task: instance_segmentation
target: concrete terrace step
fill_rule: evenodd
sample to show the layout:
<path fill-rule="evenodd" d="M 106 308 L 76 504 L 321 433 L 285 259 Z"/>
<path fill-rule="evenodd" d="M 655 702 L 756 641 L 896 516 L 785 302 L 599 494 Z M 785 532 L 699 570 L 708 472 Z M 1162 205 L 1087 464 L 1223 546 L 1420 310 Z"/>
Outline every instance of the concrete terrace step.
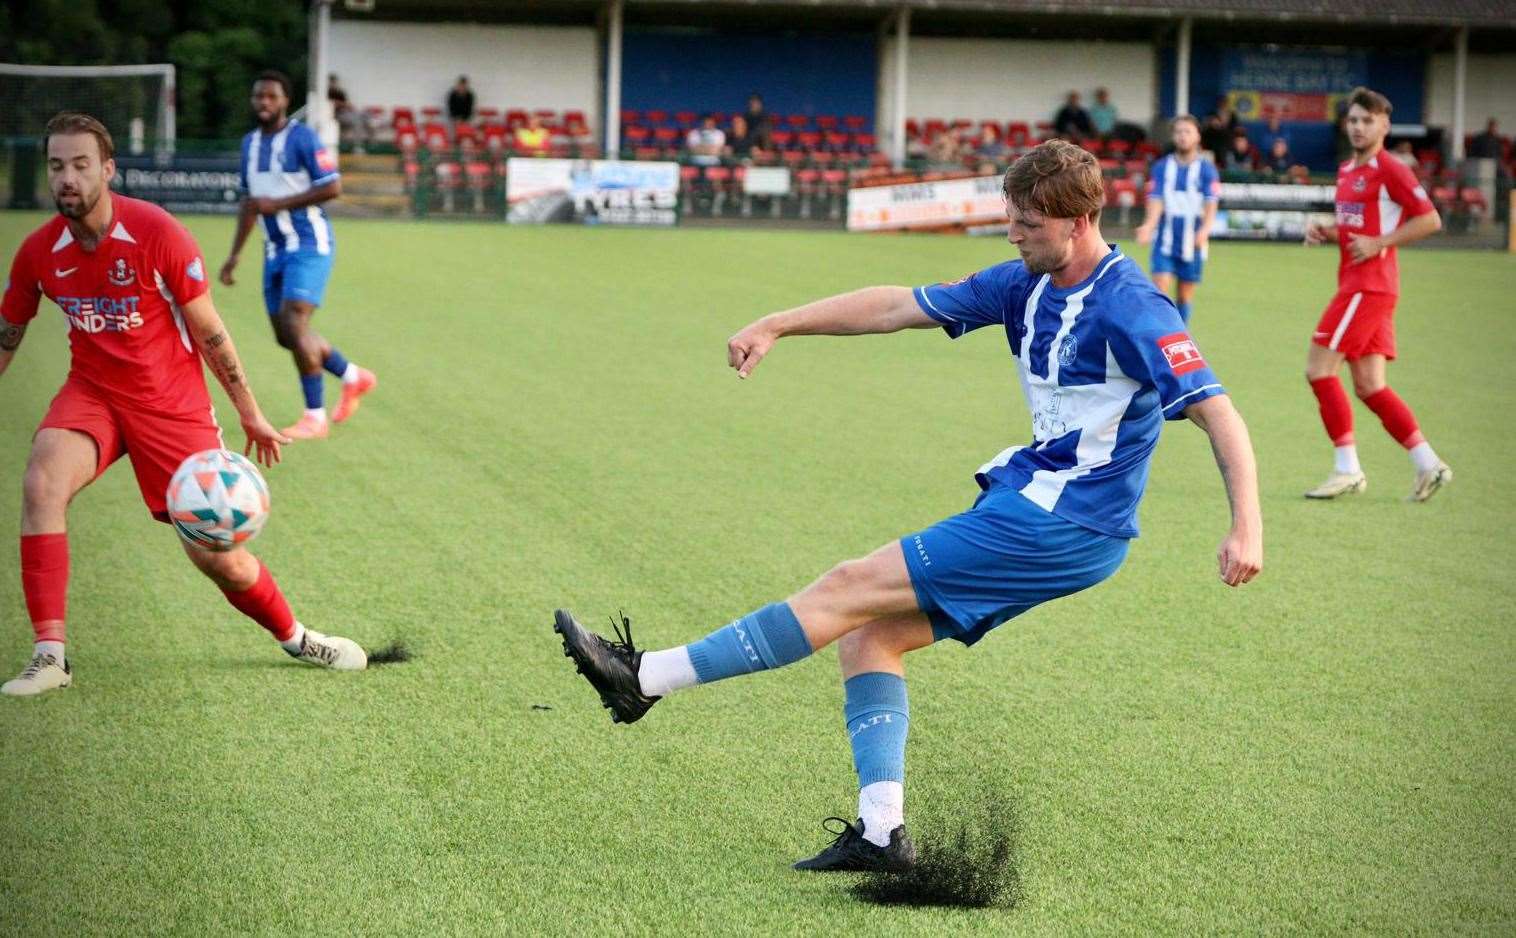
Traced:
<path fill-rule="evenodd" d="M 394 154 L 349 154 L 340 155 L 340 170 L 345 175 L 350 172 L 365 173 L 390 173 L 399 174 L 401 170 L 401 158 Z"/>
<path fill-rule="evenodd" d="M 324 205 L 328 213 L 335 217 L 393 217 L 412 214 L 411 197 L 402 193 L 352 194 L 345 191 L 341 197 Z"/>

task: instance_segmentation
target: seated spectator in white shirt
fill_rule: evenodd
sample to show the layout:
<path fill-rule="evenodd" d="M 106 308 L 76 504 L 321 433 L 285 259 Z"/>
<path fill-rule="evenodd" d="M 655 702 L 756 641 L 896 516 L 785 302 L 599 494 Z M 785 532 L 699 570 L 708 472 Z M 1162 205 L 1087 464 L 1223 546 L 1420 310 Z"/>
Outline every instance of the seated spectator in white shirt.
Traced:
<path fill-rule="evenodd" d="M 689 160 L 692 164 L 706 166 L 719 165 L 726 142 L 726 135 L 717 125 L 714 114 L 708 114 L 703 118 L 701 126 L 690 130 L 687 136 L 686 145 L 689 152 Z"/>

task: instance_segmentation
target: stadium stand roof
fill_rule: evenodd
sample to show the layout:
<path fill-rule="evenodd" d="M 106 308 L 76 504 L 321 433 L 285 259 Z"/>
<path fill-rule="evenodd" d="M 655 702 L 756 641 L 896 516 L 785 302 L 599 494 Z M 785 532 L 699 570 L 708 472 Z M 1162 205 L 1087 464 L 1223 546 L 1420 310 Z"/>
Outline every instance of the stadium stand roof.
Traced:
<path fill-rule="evenodd" d="M 1172 20 L 1190 16 L 1197 20 L 1326 22 L 1372 25 L 1426 25 L 1492 27 L 1516 30 L 1516 0 L 625 0 L 628 11 L 701 7 L 729 10 L 798 7 L 819 11 L 884 14 L 906 5 L 921 15 L 931 11 L 1112 17 Z M 419 20 L 525 18 L 543 21 L 580 19 L 594 14 L 605 3 L 584 0 L 377 0 L 373 13 L 356 15 Z M 340 3 L 334 12 L 344 15 Z"/>

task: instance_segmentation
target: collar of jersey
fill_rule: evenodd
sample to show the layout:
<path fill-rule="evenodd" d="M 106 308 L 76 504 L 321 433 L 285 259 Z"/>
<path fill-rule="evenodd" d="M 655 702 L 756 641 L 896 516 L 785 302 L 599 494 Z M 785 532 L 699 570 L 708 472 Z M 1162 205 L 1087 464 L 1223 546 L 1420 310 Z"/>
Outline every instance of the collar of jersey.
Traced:
<path fill-rule="evenodd" d="M 1057 298 L 1064 298 L 1087 287 L 1095 281 L 1110 265 L 1118 262 L 1122 255 L 1120 249 L 1116 244 L 1107 242 L 1110 252 L 1097 263 L 1091 274 L 1081 281 L 1068 287 L 1056 287 L 1052 281 L 1050 275 L 1045 292 Z"/>

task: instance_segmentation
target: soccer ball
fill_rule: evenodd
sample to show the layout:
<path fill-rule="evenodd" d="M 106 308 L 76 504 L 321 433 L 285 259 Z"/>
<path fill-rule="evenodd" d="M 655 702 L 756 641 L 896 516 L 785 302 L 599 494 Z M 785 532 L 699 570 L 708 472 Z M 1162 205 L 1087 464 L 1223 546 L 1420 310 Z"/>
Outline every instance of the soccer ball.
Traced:
<path fill-rule="evenodd" d="M 246 543 L 259 533 L 267 520 L 270 507 L 270 497 L 267 485 L 254 463 L 233 451 L 214 449 L 195 453 L 184 460 L 171 478 L 166 497 L 170 520 L 179 536 L 188 544 L 212 551 L 227 551 Z"/>

